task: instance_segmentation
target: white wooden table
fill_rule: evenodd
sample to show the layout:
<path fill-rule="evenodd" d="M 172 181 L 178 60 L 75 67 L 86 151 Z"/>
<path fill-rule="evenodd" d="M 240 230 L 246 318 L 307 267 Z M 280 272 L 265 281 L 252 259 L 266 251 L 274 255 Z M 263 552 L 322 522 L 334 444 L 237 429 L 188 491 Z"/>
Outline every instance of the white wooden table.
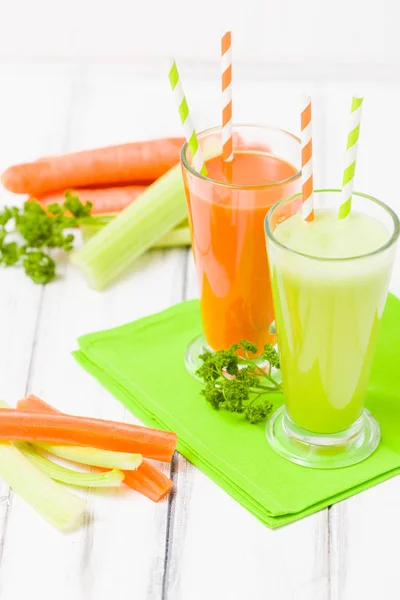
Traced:
<path fill-rule="evenodd" d="M 395 479 L 275 532 L 265 527 L 179 454 L 170 465 L 175 488 L 169 499 L 156 505 L 130 490 L 87 492 L 93 517 L 79 532 L 65 536 L 52 529 L 0 481 L 0 600 L 19 600 L 27 596 L 35 600 L 204 600 L 274 599 L 319 600 L 391 599 L 400 597 L 400 581 L 398 539 L 400 532 L 400 478 Z M 134 320 L 197 295 L 191 255 L 187 250 L 152 251 L 140 259 L 125 279 L 102 293 L 89 290 L 83 278 L 67 261 L 59 267 L 61 278 L 45 288 L 33 285 L 19 270 L 0 270 L 0 396 L 11 404 L 31 391 L 66 412 L 133 422 L 138 420 L 76 364 L 70 354 L 79 335 Z M 181 132 L 162 67 L 98 66 L 1 64 L 0 69 L 0 168 L 44 155 Z M 320 82 L 304 81 L 292 73 L 294 83 L 268 81 L 271 74 L 237 68 L 234 93 L 235 121 L 269 122 L 297 132 L 298 126 L 297 93 L 306 89 L 315 94 L 314 125 L 316 185 L 339 186 L 352 84 L 328 82 L 321 71 Z M 356 187 L 383 200 L 400 210 L 397 181 L 400 153 L 400 85 L 384 81 L 379 84 L 357 82 L 356 88 L 366 95 Z M 195 71 L 183 66 L 182 70 L 198 129 L 219 122 L 218 70 Z M 400 294 L 400 266 L 397 262 L 392 288 Z M 1 202 L 16 201 L 12 195 L 2 192 Z"/>

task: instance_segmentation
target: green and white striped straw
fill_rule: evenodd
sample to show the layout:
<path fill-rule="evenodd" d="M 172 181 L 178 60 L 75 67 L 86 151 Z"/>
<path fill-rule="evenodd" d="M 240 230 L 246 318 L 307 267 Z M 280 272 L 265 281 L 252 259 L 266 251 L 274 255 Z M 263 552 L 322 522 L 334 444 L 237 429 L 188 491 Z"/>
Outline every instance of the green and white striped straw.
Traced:
<path fill-rule="evenodd" d="M 193 165 L 196 170 L 203 175 L 207 175 L 207 171 L 191 117 L 181 81 L 175 60 L 171 56 L 169 59 L 170 64 L 169 73 L 169 79 L 172 90 L 174 92 L 175 100 L 178 110 L 181 122 L 183 126 L 185 135 L 190 153 L 191 153 Z"/>
<path fill-rule="evenodd" d="M 354 179 L 356 167 L 357 153 L 361 116 L 363 97 L 353 96 L 352 100 L 349 129 L 346 152 L 345 165 L 343 176 L 341 196 L 341 202 L 339 212 L 339 219 L 343 219 L 350 213 L 354 183 Z"/>

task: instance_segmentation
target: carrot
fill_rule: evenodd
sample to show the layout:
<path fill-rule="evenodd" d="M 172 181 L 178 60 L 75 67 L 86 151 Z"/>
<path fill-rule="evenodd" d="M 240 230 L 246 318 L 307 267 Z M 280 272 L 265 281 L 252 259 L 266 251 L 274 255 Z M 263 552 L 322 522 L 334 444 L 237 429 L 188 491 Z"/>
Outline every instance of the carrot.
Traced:
<path fill-rule="evenodd" d="M 180 149 L 184 141 L 184 138 L 163 138 L 153 140 L 130 143 L 39 159 L 34 162 L 22 164 L 11 167 L 4 172 L 1 179 L 5 188 L 16 193 L 27 193 L 33 195 L 42 195 L 50 192 L 72 188 L 127 182 L 144 183 L 156 180 L 179 162 Z"/>
<path fill-rule="evenodd" d="M 98 188 L 81 188 L 73 189 L 72 192 L 78 195 L 82 203 L 91 202 L 93 206 L 91 214 L 96 215 L 101 214 L 118 213 L 128 206 L 142 193 L 148 188 L 144 185 L 130 185 L 126 186 L 110 187 Z M 46 208 L 49 204 L 56 203 L 62 204 L 65 200 L 65 194 L 66 190 L 47 194 L 33 198 L 29 198 L 30 201 L 34 199 L 40 203 L 42 207 Z"/>
<path fill-rule="evenodd" d="M 144 459 L 136 471 L 123 471 L 125 477 L 123 482 L 128 486 L 144 495 L 153 501 L 157 502 L 166 496 L 171 490 L 173 486 L 173 482 L 158 469 Z M 59 411 L 34 395 L 31 395 L 19 401 L 17 405 L 18 409 L 43 412 L 52 412 L 59 413 Z"/>
<path fill-rule="evenodd" d="M 149 458 L 167 462 L 171 460 L 176 444 L 177 438 L 176 434 L 146 427 L 84 417 L 78 417 L 55 413 L 45 415 L 36 411 L 31 411 L 8 409 L 0 409 L 0 440 L 17 441 L 48 442 L 86 446 L 123 452 L 137 453 Z"/>
<path fill-rule="evenodd" d="M 144 460 L 136 471 L 123 471 L 125 478 L 124 483 L 133 489 L 144 495 L 153 501 L 157 502 L 164 498 L 171 490 L 174 484 L 168 477 L 146 460 Z"/>
<path fill-rule="evenodd" d="M 31 393 L 30 395 L 21 399 L 17 402 L 17 410 L 47 412 L 61 414 L 65 414 L 60 411 Z"/>

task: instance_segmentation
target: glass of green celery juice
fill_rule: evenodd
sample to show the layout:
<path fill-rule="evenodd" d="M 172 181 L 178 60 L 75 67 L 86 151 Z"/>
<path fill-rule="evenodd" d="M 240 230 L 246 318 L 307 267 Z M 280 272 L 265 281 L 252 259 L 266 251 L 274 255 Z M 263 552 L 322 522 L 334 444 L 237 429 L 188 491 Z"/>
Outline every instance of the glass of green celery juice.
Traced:
<path fill-rule="evenodd" d="M 384 309 L 399 230 L 399 221 L 395 213 L 382 202 L 361 193 L 353 193 L 352 210 L 348 216 L 339 221 L 340 190 L 321 190 L 314 193 L 315 220 L 311 222 L 303 220 L 301 194 L 282 200 L 269 211 L 265 221 L 265 226 L 284 390 L 284 406 L 276 410 L 267 424 L 267 437 L 274 450 L 293 462 L 315 468 L 337 468 L 357 463 L 369 456 L 379 444 L 380 432 L 378 423 L 363 406 L 375 350 L 380 320 Z"/>

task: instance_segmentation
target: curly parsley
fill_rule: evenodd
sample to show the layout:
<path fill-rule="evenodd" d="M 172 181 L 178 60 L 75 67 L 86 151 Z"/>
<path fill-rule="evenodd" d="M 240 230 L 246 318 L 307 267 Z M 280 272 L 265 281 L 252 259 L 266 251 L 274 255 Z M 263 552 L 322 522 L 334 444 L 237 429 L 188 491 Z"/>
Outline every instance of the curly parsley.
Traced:
<path fill-rule="evenodd" d="M 49 252 L 55 248 L 60 248 L 67 252 L 73 249 L 74 235 L 69 230 L 76 227 L 84 221 L 95 220 L 91 215 L 92 204 L 88 201 L 84 204 L 80 201 L 78 196 L 66 191 L 64 204 L 60 205 L 56 203 L 49 205 L 45 211 L 40 204 L 34 200 L 25 203 L 22 209 L 15 207 L 5 207 L 0 213 L 0 263 L 6 267 L 21 265 L 24 269 L 26 274 L 37 284 L 45 284 L 51 282 L 56 277 L 56 264 Z"/>
<path fill-rule="evenodd" d="M 273 406 L 266 396 L 273 392 L 282 392 L 282 385 L 272 376 L 272 368 L 280 369 L 279 355 L 271 344 L 266 344 L 260 358 L 269 363 L 266 370 L 262 369 L 251 360 L 250 355 L 258 352 L 257 346 L 242 339 L 239 344 L 232 344 L 228 350 L 221 350 L 214 353 L 208 351 L 199 356 L 203 363 L 195 374 L 205 382 L 201 393 L 215 410 L 222 409 L 241 414 L 251 423 L 257 423 L 268 418 Z M 241 358 L 237 353 L 238 349 L 243 350 L 246 358 Z"/>

